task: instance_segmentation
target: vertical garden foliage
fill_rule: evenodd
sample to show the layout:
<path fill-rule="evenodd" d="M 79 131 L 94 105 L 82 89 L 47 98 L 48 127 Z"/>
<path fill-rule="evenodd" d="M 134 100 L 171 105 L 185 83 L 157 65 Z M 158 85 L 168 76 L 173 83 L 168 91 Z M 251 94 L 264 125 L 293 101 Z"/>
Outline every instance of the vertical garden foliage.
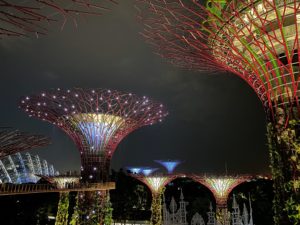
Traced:
<path fill-rule="evenodd" d="M 299 182 L 299 175 L 300 167 L 299 158 L 300 154 L 299 129 L 299 120 L 293 118 L 293 114 L 286 112 L 282 109 L 278 108 L 276 114 L 275 121 L 270 122 L 268 125 L 268 135 L 269 149 L 271 161 L 271 168 L 274 181 L 274 215 L 274 220 L 276 225 L 291 224 L 300 224 L 300 213 Z"/>
<path fill-rule="evenodd" d="M 55 225 L 67 225 L 68 223 L 68 219 L 69 201 L 69 192 L 62 192 L 61 194 L 60 192 L 60 197 L 58 205 L 58 208 L 57 212 Z"/>
<path fill-rule="evenodd" d="M 111 225 L 113 223 L 112 214 L 113 211 L 112 204 L 111 204 L 109 192 L 107 192 L 107 193 L 104 200 L 102 201 L 104 202 L 102 210 L 102 214 L 104 218 L 104 221 L 103 221 L 105 225 Z"/>
<path fill-rule="evenodd" d="M 76 202 L 74 208 L 73 214 L 72 215 L 71 220 L 69 224 L 70 225 L 79 225 L 79 214 L 80 216 L 79 209 L 80 211 L 79 206 L 79 193 L 81 192 L 78 192 L 76 196 Z"/>
<path fill-rule="evenodd" d="M 74 212 L 71 219 L 70 225 L 112 225 L 112 209 L 109 197 L 108 191 L 92 191 L 90 192 L 79 192 L 76 198 L 76 205 L 74 208 Z"/>
<path fill-rule="evenodd" d="M 161 225 L 162 223 L 162 195 L 163 191 L 162 191 L 158 193 L 153 193 L 152 196 L 151 212 L 151 216 L 150 223 L 152 225 Z"/>

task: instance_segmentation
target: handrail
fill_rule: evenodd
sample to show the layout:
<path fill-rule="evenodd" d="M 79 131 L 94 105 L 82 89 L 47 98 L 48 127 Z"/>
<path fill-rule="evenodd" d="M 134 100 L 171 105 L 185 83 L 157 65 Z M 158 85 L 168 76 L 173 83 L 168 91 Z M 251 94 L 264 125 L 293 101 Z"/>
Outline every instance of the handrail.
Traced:
<path fill-rule="evenodd" d="M 69 185 L 64 188 L 59 188 L 54 185 L 50 184 L 0 184 L 0 196 L 7 195 L 28 194 L 40 193 L 61 192 L 82 191 L 95 191 L 108 190 L 115 189 L 115 183 L 113 182 L 106 182 L 104 183 L 99 183 L 77 184 L 73 184 Z"/>

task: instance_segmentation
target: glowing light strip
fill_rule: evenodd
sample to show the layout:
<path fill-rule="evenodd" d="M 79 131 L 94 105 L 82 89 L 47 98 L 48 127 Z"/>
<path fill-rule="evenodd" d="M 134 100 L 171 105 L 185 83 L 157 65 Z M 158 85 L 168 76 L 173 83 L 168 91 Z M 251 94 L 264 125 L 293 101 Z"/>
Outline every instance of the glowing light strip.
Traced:
<path fill-rule="evenodd" d="M 168 177 L 145 177 L 145 180 L 150 187 L 154 192 L 156 192 L 160 191 L 160 190 L 165 184 L 168 179 Z"/>
<path fill-rule="evenodd" d="M 125 124 L 125 120 L 122 118 L 117 116 L 101 114 L 78 114 L 73 116 L 74 121 L 85 137 L 87 141 L 90 146 L 90 151 L 93 152 L 103 151 L 108 143 L 115 134 L 120 127 Z"/>

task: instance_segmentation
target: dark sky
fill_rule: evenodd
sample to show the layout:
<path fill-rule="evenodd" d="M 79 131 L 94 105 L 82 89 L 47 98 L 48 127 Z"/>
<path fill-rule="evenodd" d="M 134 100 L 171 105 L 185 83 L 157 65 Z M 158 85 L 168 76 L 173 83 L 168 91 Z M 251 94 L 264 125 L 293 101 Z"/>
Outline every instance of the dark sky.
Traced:
<path fill-rule="evenodd" d="M 134 132 L 122 141 L 113 156 L 112 167 L 117 169 L 123 166 L 135 165 L 140 166 L 154 166 L 153 159 L 180 159 L 185 161 L 177 171 L 224 173 L 226 162 L 229 172 L 234 173 L 268 172 L 268 154 L 266 145 L 264 112 L 260 102 L 252 89 L 242 79 L 230 74 L 210 74 L 184 71 L 169 64 L 151 52 L 151 48 L 144 42 L 138 32 L 142 29 L 134 17 L 135 11 L 131 1 L 122 1 L 113 11 L 102 17 L 89 17 L 87 21 L 80 21 L 77 29 L 68 23 L 64 31 L 51 32 L 48 36 L 41 37 L 37 39 L 33 38 L 0 40 L 0 68 L 1 72 L 0 93 L 1 108 L 0 115 L 0 125 L 5 126 L 12 126 L 21 130 L 44 134 L 51 137 L 53 144 L 48 148 L 31 151 L 44 157 L 58 169 L 62 171 L 73 169 L 79 169 L 80 162 L 79 155 L 75 146 L 69 138 L 61 131 L 48 123 L 29 118 L 22 111 L 17 108 L 17 102 L 20 96 L 51 88 L 90 87 L 109 88 L 132 92 L 152 97 L 162 102 L 168 107 L 170 114 L 163 123 L 149 127 L 144 127 Z"/>

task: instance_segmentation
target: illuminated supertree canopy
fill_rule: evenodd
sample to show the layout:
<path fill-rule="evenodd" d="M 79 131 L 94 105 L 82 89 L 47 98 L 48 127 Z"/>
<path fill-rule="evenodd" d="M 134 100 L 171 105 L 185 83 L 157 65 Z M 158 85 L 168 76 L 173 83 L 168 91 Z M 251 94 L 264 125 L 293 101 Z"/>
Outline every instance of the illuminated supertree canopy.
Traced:
<path fill-rule="evenodd" d="M 101 1 L 83 0 L 26 0 L 22 1 L 14 0 L 0 0 L 0 18 L 1 22 L 0 29 L 0 38 L 6 36 L 26 36 L 30 34 L 33 34 L 37 36 L 48 33 L 47 25 L 50 23 L 59 22 L 62 30 L 69 19 L 77 26 L 77 17 L 81 16 L 84 17 L 88 15 L 101 15 L 103 11 L 106 11 L 110 9 L 110 4 L 116 4 L 118 0 L 107 0 Z"/>
<path fill-rule="evenodd" d="M 49 165 L 46 160 L 41 160 L 38 155 L 34 156 L 28 153 L 23 154 L 18 153 L 5 157 L 0 160 L 0 183 L 12 183 L 16 184 L 27 183 L 36 183 L 40 178 L 35 175 L 50 176 L 55 176 L 59 172 L 54 169 L 53 165 Z"/>
<path fill-rule="evenodd" d="M 222 176 L 218 177 L 214 176 L 203 176 L 194 175 L 190 176 L 196 181 L 207 187 L 213 194 L 215 198 L 216 202 L 216 205 L 217 219 L 219 223 L 225 225 L 229 225 L 230 223 L 230 219 L 228 215 L 227 204 L 228 197 L 231 192 L 235 187 L 244 182 L 249 181 L 254 177 L 250 176 Z"/>
<path fill-rule="evenodd" d="M 84 89 L 76 88 L 68 90 L 57 89 L 21 98 L 20 107 L 31 116 L 50 122 L 65 131 L 73 140 L 80 151 L 82 164 L 82 176 L 84 181 L 93 181 L 98 182 L 107 180 L 111 157 L 120 141 L 131 132 L 145 125 L 151 125 L 161 121 L 167 114 L 163 105 L 146 97 L 139 97 L 133 94 L 104 89 Z"/>
<path fill-rule="evenodd" d="M 158 170 L 158 168 L 154 168 L 146 167 L 141 169 L 141 173 L 145 176 L 149 176 L 150 175 L 154 172 Z"/>
<path fill-rule="evenodd" d="M 67 188 L 69 184 L 70 185 L 74 185 L 79 184 L 80 178 L 81 177 L 74 176 L 70 176 L 60 175 L 54 176 L 52 175 L 46 176 L 43 175 L 39 177 L 41 177 L 46 180 L 50 183 L 55 185 L 60 189 Z"/>
<path fill-rule="evenodd" d="M 139 180 L 147 186 L 150 190 L 152 194 L 151 213 L 150 225 L 161 225 L 162 223 L 162 193 L 163 195 L 165 185 L 166 185 L 177 177 L 176 175 L 155 175 L 147 176 L 132 174 L 133 177 Z"/>
<path fill-rule="evenodd" d="M 179 160 L 156 160 L 154 161 L 160 164 L 166 168 L 169 174 L 174 172 L 175 168 L 182 162 Z"/>
<path fill-rule="evenodd" d="M 50 144 L 50 139 L 44 136 L 40 135 L 34 135 L 16 130 L 10 129 L 0 129 L 0 159 L 9 155 L 19 152 L 32 149 L 33 148 L 42 147 L 46 146 Z"/>
<path fill-rule="evenodd" d="M 142 171 L 143 167 L 126 167 L 126 169 L 130 171 L 130 172 L 134 174 L 138 174 Z"/>
<path fill-rule="evenodd" d="M 192 177 L 193 179 L 207 187 L 213 194 L 216 200 L 216 203 L 218 207 L 227 207 L 227 200 L 229 195 L 234 188 L 240 184 L 244 182 L 248 181 L 252 179 L 252 177 L 248 176 L 233 176 L 215 177 L 203 176 L 205 177 L 194 175 Z"/>
<path fill-rule="evenodd" d="M 291 219 L 293 224 L 300 223 L 300 219 L 294 220 L 300 212 L 300 202 L 294 187 L 299 183 L 300 167 L 300 145 L 299 141 L 300 127 L 299 83 L 300 79 L 299 73 L 300 29 L 300 2 L 296 0 L 211 0 L 207 1 L 189 0 L 136 0 L 140 12 L 139 16 L 145 25 L 143 35 L 147 41 L 154 46 L 155 52 L 178 66 L 199 71 L 219 72 L 228 71 L 238 75 L 250 85 L 262 102 L 266 113 L 268 125 L 268 137 L 273 177 L 275 184 L 275 223 L 284 225 L 288 220 L 287 215 Z M 288 199 L 293 199 L 291 205 Z"/>

